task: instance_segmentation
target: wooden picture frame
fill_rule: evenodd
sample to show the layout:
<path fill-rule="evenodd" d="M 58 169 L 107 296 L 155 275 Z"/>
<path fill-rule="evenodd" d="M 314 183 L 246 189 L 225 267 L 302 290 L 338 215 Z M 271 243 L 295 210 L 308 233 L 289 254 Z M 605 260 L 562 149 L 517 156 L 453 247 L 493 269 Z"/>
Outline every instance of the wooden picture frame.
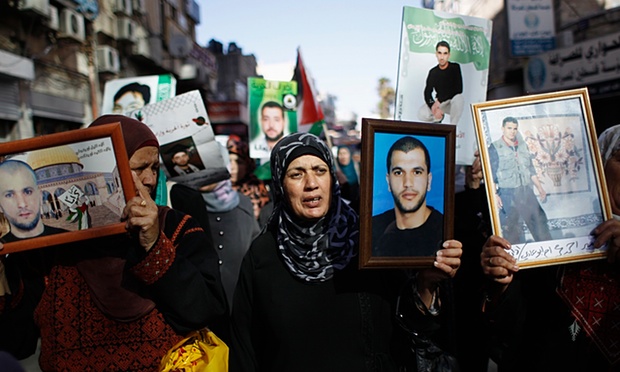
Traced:
<path fill-rule="evenodd" d="M 510 252 L 516 259 L 521 268 L 541 266 L 596 259 L 606 257 L 606 247 L 594 250 L 591 232 L 599 224 L 612 216 L 587 89 L 578 89 L 485 102 L 471 105 L 476 128 L 493 233 L 507 239 L 511 244 Z"/>
<path fill-rule="evenodd" d="M 363 118 L 362 123 L 362 146 L 360 204 L 360 268 L 421 268 L 432 267 L 436 251 L 441 249 L 442 243 L 453 236 L 454 214 L 455 142 L 456 127 L 451 125 L 372 119 Z M 399 229 L 397 225 L 402 223 L 401 214 L 423 221 L 416 227 Z M 390 155 L 392 171 L 388 170 L 387 159 L 391 146 L 398 141 L 406 147 L 406 151 L 395 151 Z M 420 144 L 427 149 L 430 160 L 430 170 L 426 167 L 424 151 Z M 400 207 L 397 207 L 393 193 L 397 193 Z M 410 210 L 404 214 L 396 211 Z M 425 191 L 425 195 L 421 195 L 420 189 Z"/>
<path fill-rule="evenodd" d="M 38 209 L 39 219 L 48 231 L 32 237 L 13 239 L 2 238 L 5 254 L 56 245 L 126 232 L 125 223 L 121 223 L 120 217 L 127 201 L 136 194 L 124 142 L 120 122 L 14 141 L 0 144 L 0 162 L 20 162 L 28 164 L 25 169 L 22 164 L 18 164 L 18 171 L 13 171 L 12 177 L 17 179 L 21 171 L 30 172 L 28 165 L 36 176 L 36 188 L 34 192 L 40 196 L 38 206 L 28 207 L 30 211 Z M 11 193 L 24 187 L 22 183 L 7 186 Z M 6 191 L 0 189 L 0 198 L 4 198 Z M 0 199 L 0 211 L 4 211 L 3 205 Z"/>

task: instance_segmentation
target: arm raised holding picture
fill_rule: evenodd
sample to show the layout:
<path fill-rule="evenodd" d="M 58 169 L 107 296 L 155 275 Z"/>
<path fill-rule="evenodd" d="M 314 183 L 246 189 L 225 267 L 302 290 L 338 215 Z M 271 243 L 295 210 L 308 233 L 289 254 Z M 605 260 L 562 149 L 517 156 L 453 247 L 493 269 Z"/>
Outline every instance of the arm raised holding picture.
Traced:
<path fill-rule="evenodd" d="M 582 301 L 586 295 L 596 304 L 612 303 L 620 295 L 619 266 L 620 227 L 619 214 L 620 186 L 620 126 L 615 126 L 602 133 L 599 140 L 604 166 L 606 185 L 610 195 L 613 218 L 603 222 L 592 231 L 596 249 L 607 243 L 607 259 L 520 270 L 517 262 L 508 252 L 511 242 L 498 236 L 492 235 L 484 245 L 480 258 L 481 267 L 488 281 L 483 309 L 487 322 L 490 355 L 503 371 L 530 371 L 563 370 L 568 371 L 613 370 L 620 360 L 617 354 L 608 353 L 609 347 L 620 340 L 620 331 L 611 326 L 620 316 L 620 309 L 611 306 L 598 310 L 595 318 L 583 316 L 590 308 Z"/>
<path fill-rule="evenodd" d="M 34 300 L 34 320 L 41 336 L 40 366 L 42 370 L 97 370 L 102 371 L 157 370 L 161 359 L 172 346 L 191 331 L 208 327 L 225 340 L 228 330 L 227 305 L 219 273 L 218 257 L 203 230 L 193 218 L 175 210 L 156 206 L 153 200 L 159 172 L 159 145 L 155 136 L 145 124 L 127 117 L 118 115 L 105 115 L 94 121 L 92 127 L 120 121 L 136 192 L 136 196 L 128 200 L 122 214 L 122 219 L 126 225 L 126 233 L 8 255 L 10 259 L 23 258 L 23 264 L 15 267 L 22 270 L 30 267 L 35 258 L 25 254 L 47 254 L 43 260 L 46 278 L 40 299 Z"/>

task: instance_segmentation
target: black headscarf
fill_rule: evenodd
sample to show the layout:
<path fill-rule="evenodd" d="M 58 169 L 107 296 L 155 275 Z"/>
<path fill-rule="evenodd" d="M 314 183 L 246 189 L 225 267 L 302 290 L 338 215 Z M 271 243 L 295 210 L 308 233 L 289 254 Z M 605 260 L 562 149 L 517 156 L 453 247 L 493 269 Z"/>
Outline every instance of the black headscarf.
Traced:
<path fill-rule="evenodd" d="M 285 137 L 276 144 L 271 153 L 271 168 L 274 197 L 274 210 L 271 216 L 269 225 L 277 227 L 277 242 L 279 250 L 289 271 L 296 277 L 305 282 L 323 282 L 333 277 L 334 269 L 339 270 L 345 268 L 357 252 L 359 233 L 358 217 L 354 210 L 348 206 L 340 196 L 340 189 L 336 176 L 334 162 L 331 152 L 324 142 L 311 133 L 295 133 Z M 327 215 L 310 224 L 296 216 L 289 205 L 284 191 L 283 180 L 287 169 L 292 161 L 303 155 L 313 155 L 324 161 L 329 167 L 332 182 L 331 189 L 331 203 Z"/>

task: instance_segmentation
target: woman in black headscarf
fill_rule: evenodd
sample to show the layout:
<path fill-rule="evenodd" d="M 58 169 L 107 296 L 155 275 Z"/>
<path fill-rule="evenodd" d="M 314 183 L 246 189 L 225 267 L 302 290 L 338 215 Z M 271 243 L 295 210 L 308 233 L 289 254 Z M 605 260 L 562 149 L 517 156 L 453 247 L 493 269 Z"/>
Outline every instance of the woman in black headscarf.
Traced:
<path fill-rule="evenodd" d="M 341 198 L 332 156 L 327 146 L 316 136 L 306 133 L 295 133 L 280 140 L 271 153 L 271 167 L 274 198 L 274 210 L 262 234 L 254 241 L 243 262 L 235 294 L 232 318 L 231 371 L 352 371 L 395 370 L 397 361 L 392 348 L 395 340 L 394 317 L 394 304 L 400 280 L 406 279 L 401 271 L 359 271 L 357 259 L 359 230 L 358 216 Z M 439 281 L 454 275 L 460 263 L 461 243 L 448 240 L 437 257 L 434 269 L 425 270 L 425 275 L 419 275 L 417 295 L 424 307 L 433 309 L 433 290 Z M 425 322 L 432 322 L 432 316 L 424 316 L 421 311 L 418 316 Z"/>

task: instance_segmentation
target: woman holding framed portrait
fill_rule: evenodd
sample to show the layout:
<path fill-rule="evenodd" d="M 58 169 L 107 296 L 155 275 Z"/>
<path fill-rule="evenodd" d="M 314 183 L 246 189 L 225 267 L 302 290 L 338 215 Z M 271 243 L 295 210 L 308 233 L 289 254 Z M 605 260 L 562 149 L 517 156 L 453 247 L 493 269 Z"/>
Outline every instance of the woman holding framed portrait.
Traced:
<path fill-rule="evenodd" d="M 324 142 L 310 133 L 295 133 L 281 139 L 272 150 L 270 159 L 274 200 L 274 210 L 265 229 L 254 241 L 243 261 L 235 295 L 232 314 L 231 371 L 393 371 L 408 356 L 415 361 L 414 350 L 422 347 L 409 344 L 402 329 L 426 333 L 436 330 L 440 321 L 437 282 L 453 276 L 460 265 L 461 243 L 453 240 L 446 241 L 433 264 L 409 281 L 405 270 L 358 270 L 359 216 L 341 197 L 332 153 Z"/>
<path fill-rule="evenodd" d="M 61 244 L 0 255 L 0 268 L 5 264 L 9 290 L 0 297 L 0 347 L 21 360 L 35 351 L 39 334 L 41 341 L 38 361 L 42 371 L 62 370 L 67 371 L 155 371 L 167 351 L 188 333 L 208 326 L 222 335 L 228 330 L 228 311 L 219 271 L 218 256 L 205 233 L 191 216 L 169 208 L 157 206 L 154 201 L 159 169 L 159 144 L 153 132 L 143 123 L 122 115 L 105 115 L 94 121 L 89 128 L 62 135 L 70 137 L 111 125 L 122 131 L 123 156 L 116 165 L 123 168 L 133 181 L 125 184 L 134 189 L 126 201 L 118 220 L 123 232 L 84 240 L 66 240 Z M 0 253 L 5 253 L 14 241 L 28 242 L 35 238 L 22 239 L 16 232 L 31 231 L 38 223 L 22 223 L 26 219 L 38 221 L 40 197 L 35 198 L 37 207 L 27 207 L 26 200 L 37 194 L 36 183 L 22 165 L 14 165 L 13 174 L 1 179 L 3 212 L 12 212 L 12 217 L 7 214 L 12 230 L 11 238 L 4 237 L 7 248 L 0 244 Z M 0 164 L 1 169 L 20 161 L 8 160 Z"/>
<path fill-rule="evenodd" d="M 484 311 L 491 331 L 489 338 L 491 356 L 498 364 L 501 371 L 547 371 L 551 370 L 574 371 L 607 371 L 616 370 L 620 364 L 620 328 L 620 307 L 618 302 L 620 292 L 620 124 L 601 133 L 598 143 L 601 152 L 607 189 L 610 195 L 613 218 L 601 223 L 592 231 L 594 248 L 598 248 L 607 243 L 607 261 L 593 261 L 530 269 L 520 272 L 516 260 L 506 250 L 510 249 L 510 242 L 496 235 L 491 236 L 484 246 L 480 257 L 482 268 L 489 281 Z"/>

